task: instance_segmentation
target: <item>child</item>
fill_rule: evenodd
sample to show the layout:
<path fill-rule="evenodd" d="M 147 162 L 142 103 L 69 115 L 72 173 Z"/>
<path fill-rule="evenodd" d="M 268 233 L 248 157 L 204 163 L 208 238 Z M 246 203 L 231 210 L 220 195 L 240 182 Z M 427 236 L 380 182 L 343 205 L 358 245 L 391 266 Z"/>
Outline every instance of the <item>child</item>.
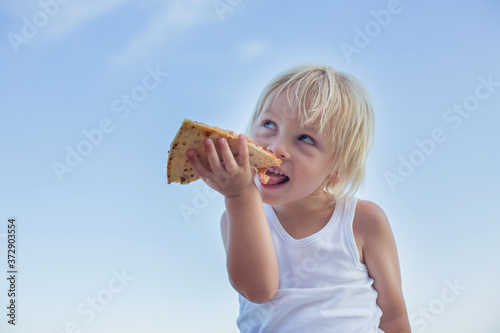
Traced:
<path fill-rule="evenodd" d="M 192 150 L 187 153 L 194 168 L 207 184 L 225 197 L 226 210 L 221 217 L 222 236 L 227 256 L 227 268 L 231 283 L 240 296 L 240 314 L 237 322 L 241 332 L 291 333 L 320 332 L 356 333 L 367 332 L 411 332 L 401 288 L 400 270 L 395 242 L 387 219 L 382 209 L 372 202 L 359 200 L 354 194 L 363 181 L 367 157 L 372 144 L 374 127 L 373 111 L 365 91 L 352 77 L 335 71 L 328 66 L 304 65 L 284 72 L 269 83 L 259 99 L 250 125 L 249 136 L 256 144 L 273 153 L 282 160 L 281 166 L 268 169 L 267 174 L 272 178 L 264 185 L 250 167 L 245 135 L 239 134 L 239 154 L 234 157 L 225 139 L 204 141 L 210 168 L 203 167 Z"/>

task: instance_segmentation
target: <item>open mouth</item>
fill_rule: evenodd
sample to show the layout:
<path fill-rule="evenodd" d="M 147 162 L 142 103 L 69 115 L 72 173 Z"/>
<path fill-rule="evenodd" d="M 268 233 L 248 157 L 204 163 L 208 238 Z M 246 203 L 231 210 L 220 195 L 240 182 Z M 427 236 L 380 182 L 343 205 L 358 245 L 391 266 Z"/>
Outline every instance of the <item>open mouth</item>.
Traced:
<path fill-rule="evenodd" d="M 274 167 L 267 168 L 266 175 L 270 177 L 266 185 L 271 186 L 281 185 L 289 181 L 290 179 L 283 171 L 279 169 Z"/>

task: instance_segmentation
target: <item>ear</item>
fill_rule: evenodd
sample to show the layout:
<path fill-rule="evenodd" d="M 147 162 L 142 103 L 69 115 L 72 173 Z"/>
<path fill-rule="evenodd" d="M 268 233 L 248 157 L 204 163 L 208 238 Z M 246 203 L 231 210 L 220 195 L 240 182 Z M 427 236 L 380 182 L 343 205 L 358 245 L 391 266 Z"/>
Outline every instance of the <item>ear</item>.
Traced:
<path fill-rule="evenodd" d="M 339 178 L 338 171 L 334 171 L 336 172 L 332 172 L 332 174 L 330 174 L 329 179 L 330 183 L 335 184 L 339 182 Z"/>

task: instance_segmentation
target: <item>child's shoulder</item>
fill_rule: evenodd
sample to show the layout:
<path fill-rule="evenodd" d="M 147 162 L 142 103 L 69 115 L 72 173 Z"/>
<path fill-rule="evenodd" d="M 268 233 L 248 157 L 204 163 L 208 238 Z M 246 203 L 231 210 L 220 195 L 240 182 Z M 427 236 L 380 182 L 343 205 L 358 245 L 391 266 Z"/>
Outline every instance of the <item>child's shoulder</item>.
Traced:
<path fill-rule="evenodd" d="M 367 200 L 358 199 L 356 204 L 354 220 L 362 224 L 369 223 L 367 224 L 372 224 L 382 223 L 383 220 L 387 220 L 387 216 L 381 207 L 375 203 Z"/>
<path fill-rule="evenodd" d="M 373 202 L 366 200 L 358 200 L 356 205 L 353 223 L 353 231 L 358 248 L 363 249 L 382 241 L 388 237 L 392 237 L 392 233 L 388 219 L 382 208 Z"/>

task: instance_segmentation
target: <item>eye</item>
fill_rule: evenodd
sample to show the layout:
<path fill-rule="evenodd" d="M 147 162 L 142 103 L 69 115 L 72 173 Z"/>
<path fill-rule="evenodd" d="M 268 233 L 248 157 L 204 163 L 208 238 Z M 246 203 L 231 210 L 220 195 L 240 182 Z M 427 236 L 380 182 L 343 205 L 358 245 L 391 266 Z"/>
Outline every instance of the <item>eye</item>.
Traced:
<path fill-rule="evenodd" d="M 262 126 L 267 128 L 270 129 L 275 129 L 276 127 L 275 123 L 269 120 L 265 120 L 264 122 L 263 120 Z"/>
<path fill-rule="evenodd" d="M 314 141 L 310 136 L 303 134 L 304 135 L 300 135 L 298 139 L 303 141 L 309 144 L 314 145 L 315 145 L 315 142 Z"/>

